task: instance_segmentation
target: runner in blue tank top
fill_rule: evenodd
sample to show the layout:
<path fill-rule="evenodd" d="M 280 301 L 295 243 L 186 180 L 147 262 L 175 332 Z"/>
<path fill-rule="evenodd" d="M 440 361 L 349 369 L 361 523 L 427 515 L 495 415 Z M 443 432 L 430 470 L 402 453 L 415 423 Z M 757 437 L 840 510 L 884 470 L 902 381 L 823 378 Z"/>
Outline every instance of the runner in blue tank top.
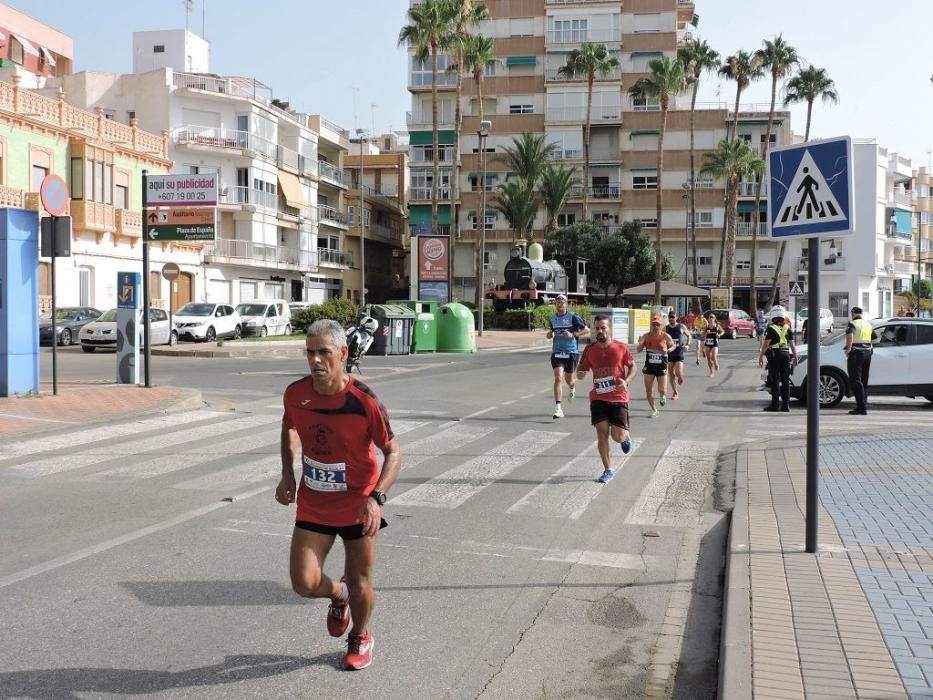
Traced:
<path fill-rule="evenodd" d="M 568 397 L 572 401 L 575 397 L 575 373 L 579 360 L 578 339 L 589 335 L 589 329 L 583 319 L 576 313 L 568 310 L 566 295 L 558 295 L 555 300 L 556 313 L 549 317 L 550 329 L 547 334 L 547 338 L 552 340 L 551 365 L 554 379 L 553 392 L 555 403 L 553 419 L 558 419 L 564 416 L 561 404 L 563 382 L 566 381 L 570 389 Z"/>

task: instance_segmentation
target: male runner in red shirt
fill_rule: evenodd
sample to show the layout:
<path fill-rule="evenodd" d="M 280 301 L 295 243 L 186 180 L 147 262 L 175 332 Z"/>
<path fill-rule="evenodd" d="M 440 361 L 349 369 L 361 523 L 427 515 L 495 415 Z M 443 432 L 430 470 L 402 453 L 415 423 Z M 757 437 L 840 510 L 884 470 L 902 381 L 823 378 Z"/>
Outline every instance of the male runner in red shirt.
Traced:
<path fill-rule="evenodd" d="M 623 342 L 612 339 L 609 317 L 599 315 L 594 318 L 595 343 L 591 343 L 584 351 L 577 372 L 577 379 L 583 379 L 588 371 L 593 371 L 593 388 L 590 392 L 591 422 L 597 431 L 598 449 L 604 469 L 598 481 L 605 484 L 613 478 L 609 448 L 609 437 L 620 444 L 624 454 L 631 452 L 632 444 L 629 433 L 628 388 L 630 380 L 635 373 L 635 361 L 627 345 Z"/>
<path fill-rule="evenodd" d="M 335 321 L 321 320 L 309 326 L 305 347 L 311 375 L 290 385 L 285 392 L 281 440 L 282 476 L 274 498 L 285 506 L 297 500 L 297 516 L 291 545 L 290 574 L 294 592 L 309 598 L 331 598 L 326 625 L 331 636 L 341 637 L 348 629 L 352 612 L 353 626 L 348 637 L 347 668 L 357 670 L 367 667 L 372 661 L 373 638 L 367 626 L 376 598 L 371 584 L 377 532 L 387 524 L 382 517 L 387 492 L 400 473 L 400 447 L 393 434 L 385 408 L 368 386 L 345 373 L 347 349 L 344 329 Z M 345 576 L 338 582 L 323 574 L 323 565 L 337 535 L 343 540 L 345 551 Z M 302 457 L 302 479 L 297 489 L 293 468 L 294 456 L 300 440 Z M 385 458 L 380 471 L 372 446 L 380 448 Z"/>

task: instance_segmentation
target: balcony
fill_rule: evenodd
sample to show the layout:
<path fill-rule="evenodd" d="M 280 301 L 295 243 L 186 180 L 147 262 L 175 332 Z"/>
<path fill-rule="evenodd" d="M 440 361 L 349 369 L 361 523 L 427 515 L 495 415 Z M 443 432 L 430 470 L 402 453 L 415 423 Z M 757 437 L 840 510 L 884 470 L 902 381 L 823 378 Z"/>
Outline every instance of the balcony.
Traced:
<path fill-rule="evenodd" d="M 318 205 L 318 220 L 320 224 L 328 225 L 334 227 L 347 229 L 351 226 L 350 218 L 348 214 L 328 205 Z"/>
<path fill-rule="evenodd" d="M 262 244 L 251 241 L 228 239 L 219 239 L 204 245 L 204 259 L 206 263 L 228 263 L 261 267 L 284 269 L 306 272 L 318 270 L 317 251 L 301 250 L 292 247 Z"/>
<path fill-rule="evenodd" d="M 249 208 L 261 208 L 275 211 L 279 209 L 278 195 L 276 194 L 253 188 L 241 186 L 222 186 L 219 197 L 219 203 L 220 207 Z"/>
<path fill-rule="evenodd" d="M 895 260 L 893 263 L 893 274 L 900 276 L 906 277 L 917 274 L 917 266 L 915 262 L 899 261 Z M 887 266 L 891 268 L 891 265 Z"/>
<path fill-rule="evenodd" d="M 216 150 L 227 152 L 238 151 L 243 155 L 249 157 L 262 156 L 268 158 L 275 158 L 277 154 L 277 147 L 274 142 L 246 131 L 237 130 L 220 127 L 210 127 L 195 125 L 188 125 L 174 128 L 171 132 L 171 139 L 178 147 L 191 147 L 199 149 Z"/>
<path fill-rule="evenodd" d="M 908 209 L 912 208 L 912 199 L 911 192 L 903 189 L 896 189 L 888 190 L 888 195 L 887 202 L 889 206 L 895 206 Z"/>
<path fill-rule="evenodd" d="M 116 233 L 123 236 L 138 238 L 142 237 L 142 216 L 141 212 L 123 209 L 116 209 Z"/>
<path fill-rule="evenodd" d="M 555 151 L 551 158 L 554 160 L 579 160 L 583 159 L 583 149 L 566 149 Z"/>
<path fill-rule="evenodd" d="M 418 202 L 431 201 L 432 193 L 431 194 L 432 187 L 410 187 L 410 198 L 412 202 Z M 448 186 L 443 186 L 438 188 L 437 195 L 439 201 L 444 202 L 448 202 L 450 198 L 450 191 Z"/>
<path fill-rule="evenodd" d="M 579 106 L 565 107 L 549 106 L 546 110 L 545 121 L 552 122 L 585 122 L 586 106 Z M 591 109 L 591 122 L 622 123 L 622 110 L 621 105 L 607 106 L 593 105 Z"/>
<path fill-rule="evenodd" d="M 398 229 L 394 229 L 384 225 L 378 224 L 366 226 L 367 238 L 378 239 L 401 246 L 402 242 L 402 232 Z"/>
<path fill-rule="evenodd" d="M 564 5 L 587 4 L 605 4 L 611 1 L 609 0 L 545 0 L 545 5 Z"/>
<path fill-rule="evenodd" d="M 583 42 L 600 43 L 619 43 L 622 41 L 621 30 L 617 29 L 555 29 L 557 30 L 546 30 L 546 44 L 558 44 L 562 45 L 571 44 L 579 44 Z"/>
<path fill-rule="evenodd" d="M 622 195 L 622 189 L 620 184 L 616 183 L 607 185 L 597 185 L 586 188 L 588 198 L 601 200 L 604 199 L 620 199 Z M 569 197 L 577 199 L 583 197 L 583 186 L 572 186 Z"/>
<path fill-rule="evenodd" d="M 820 260 L 820 274 L 846 271 L 846 259 L 842 256 L 825 257 Z M 795 266 L 798 272 L 805 273 L 808 271 L 808 258 L 804 257 L 798 259 Z"/>
<path fill-rule="evenodd" d="M 75 199 L 70 201 L 71 214 L 73 218 L 73 226 L 75 230 L 86 230 L 101 233 L 112 233 L 116 231 L 116 209 L 111 205 Z"/>
<path fill-rule="evenodd" d="M 319 178 L 323 181 L 328 182 L 340 188 L 348 189 L 348 184 L 345 176 L 342 170 L 328 161 L 318 160 L 318 168 Z"/>
<path fill-rule="evenodd" d="M 431 112 L 412 112 L 410 111 L 406 113 L 406 124 L 411 129 L 422 129 L 431 128 L 433 124 Z M 454 116 L 451 111 L 438 109 L 438 126 L 453 126 L 454 122 Z"/>
<path fill-rule="evenodd" d="M 738 185 L 738 197 L 756 197 L 757 183 L 739 182 Z M 767 197 L 768 185 L 766 184 L 762 184 L 761 191 L 762 197 Z"/>
<path fill-rule="evenodd" d="M 425 88 L 430 89 L 432 80 L 430 66 L 430 59 L 428 59 L 428 64 L 426 70 L 411 72 L 409 79 L 409 88 Z M 457 81 L 457 75 L 456 71 L 447 72 L 439 67 L 436 79 L 436 84 L 438 88 L 451 88 L 456 87 Z"/>
<path fill-rule="evenodd" d="M 24 202 L 24 190 L 6 186 L 0 186 L 0 207 L 19 208 L 23 208 Z"/>
<path fill-rule="evenodd" d="M 571 77 L 561 75 L 559 68 L 547 68 L 545 71 L 545 82 L 550 83 L 573 82 L 586 82 L 586 76 L 581 74 Z M 617 68 L 612 70 L 605 74 L 597 74 L 595 77 L 596 82 L 621 81 L 621 68 Z"/>
<path fill-rule="evenodd" d="M 738 222 L 736 225 L 736 238 L 752 237 L 754 232 L 755 224 L 752 222 Z M 763 222 L 759 224 L 758 232 L 759 238 L 765 237 L 769 236 L 767 223 Z"/>
<path fill-rule="evenodd" d="M 325 267 L 342 269 L 346 269 L 352 266 L 352 255 L 346 251 L 324 248 L 318 248 L 317 253 L 318 260 L 320 267 Z"/>

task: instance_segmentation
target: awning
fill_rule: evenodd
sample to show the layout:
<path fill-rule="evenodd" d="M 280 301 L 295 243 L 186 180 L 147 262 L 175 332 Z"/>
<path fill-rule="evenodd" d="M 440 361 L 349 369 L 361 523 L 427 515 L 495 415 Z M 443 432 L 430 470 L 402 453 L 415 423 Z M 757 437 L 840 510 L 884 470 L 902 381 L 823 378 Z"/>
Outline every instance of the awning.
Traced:
<path fill-rule="evenodd" d="M 709 290 L 694 287 L 675 281 L 662 281 L 660 285 L 661 289 L 661 297 L 709 297 L 710 293 Z M 645 284 L 623 290 L 622 296 L 649 297 L 653 297 L 655 292 L 655 282 L 650 282 Z"/>
<path fill-rule="evenodd" d="M 739 201 L 737 204 L 737 213 L 752 213 L 754 210 L 754 201 Z M 763 213 L 767 213 L 767 201 L 761 201 L 760 204 L 759 211 Z"/>
<path fill-rule="evenodd" d="M 532 55 L 526 56 L 510 56 L 506 58 L 506 66 L 517 66 L 519 65 L 532 66 L 536 65 L 536 56 Z"/>
<path fill-rule="evenodd" d="M 53 54 L 47 49 L 43 47 L 39 47 L 41 51 L 49 65 L 53 67 L 56 66 L 56 61 Z"/>
<path fill-rule="evenodd" d="M 912 234 L 912 227 L 911 212 L 898 209 L 895 209 L 893 213 L 895 217 L 895 229 L 898 234 Z"/>
<path fill-rule="evenodd" d="M 412 131 L 409 135 L 409 145 L 432 145 L 432 130 L 425 131 Z M 452 130 L 438 130 L 438 145 L 453 145 L 455 138 L 455 132 Z"/>
<path fill-rule="evenodd" d="M 422 223 L 431 224 L 432 214 L 430 205 L 413 205 L 409 207 L 409 224 L 416 226 Z M 450 225 L 450 212 L 449 205 L 439 205 L 438 210 L 438 225 Z"/>
<path fill-rule="evenodd" d="M 663 52 L 658 50 L 652 51 L 634 51 L 630 53 L 633 58 L 637 57 L 654 56 L 663 56 Z"/>
<path fill-rule="evenodd" d="M 25 52 L 38 57 L 40 56 L 40 52 L 37 47 L 30 42 L 26 39 L 12 32 L 12 37 L 14 38 L 22 45 Z"/>
<path fill-rule="evenodd" d="M 309 207 L 304 197 L 300 183 L 295 175 L 279 170 L 278 173 L 278 178 L 282 193 L 284 194 L 286 202 L 288 206 L 299 209 Z"/>
<path fill-rule="evenodd" d="M 660 131 L 655 129 L 643 129 L 639 130 L 633 130 L 630 134 L 630 138 L 638 136 L 659 136 Z"/>

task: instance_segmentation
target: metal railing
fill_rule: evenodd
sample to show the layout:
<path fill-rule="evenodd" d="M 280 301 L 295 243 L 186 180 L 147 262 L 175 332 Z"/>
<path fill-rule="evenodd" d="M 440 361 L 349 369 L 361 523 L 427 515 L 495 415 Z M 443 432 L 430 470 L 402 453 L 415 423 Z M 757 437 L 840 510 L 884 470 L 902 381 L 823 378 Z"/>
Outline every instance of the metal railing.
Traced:
<path fill-rule="evenodd" d="M 888 203 L 909 208 L 912 206 L 912 201 L 911 192 L 909 191 L 897 189 L 888 190 Z"/>
<path fill-rule="evenodd" d="M 410 190 L 410 197 L 412 201 L 427 201 L 431 200 L 432 194 L 432 187 L 412 187 Z M 450 196 L 450 192 L 449 187 L 445 186 L 443 187 L 439 187 L 437 192 L 438 200 L 449 200 Z"/>
<path fill-rule="evenodd" d="M 280 246 L 257 243 L 252 241 L 229 239 L 218 239 L 205 244 L 204 252 L 205 258 L 218 258 L 246 260 L 253 264 L 268 265 L 290 265 L 309 270 L 316 270 L 318 266 L 318 256 L 316 251 L 303 250 L 287 246 Z"/>
<path fill-rule="evenodd" d="M 225 149 L 252 150 L 270 158 L 275 158 L 277 153 L 277 146 L 274 142 L 246 131 L 229 129 L 222 127 L 211 127 L 196 125 L 186 125 L 174 128 L 171 132 L 171 138 L 177 145 L 194 145 Z"/>
<path fill-rule="evenodd" d="M 756 224 L 753 222 L 738 222 L 736 225 L 736 237 L 751 237 L 754 232 Z M 758 233 L 759 237 L 766 237 L 769 235 L 768 230 L 768 224 L 764 222 L 758 223 Z"/>
<path fill-rule="evenodd" d="M 560 68 L 547 68 L 545 71 L 545 82 L 559 82 L 586 81 L 587 77 L 583 74 L 578 74 L 573 77 L 569 77 L 562 74 Z M 597 82 L 604 81 L 617 81 L 621 80 L 621 68 L 612 70 L 604 74 L 596 74 L 595 79 Z"/>
<path fill-rule="evenodd" d="M 377 236 L 386 240 L 401 243 L 402 238 L 402 234 L 401 230 L 391 228 L 381 224 L 374 225 L 368 226 L 365 228 L 373 235 Z"/>
<path fill-rule="evenodd" d="M 254 188 L 242 186 L 221 186 L 220 191 L 219 200 L 221 204 L 252 206 L 273 210 L 277 210 L 279 207 L 277 194 Z"/>
<path fill-rule="evenodd" d="M 585 106 L 573 107 L 548 107 L 545 115 L 546 121 L 584 121 L 586 112 Z M 611 106 L 603 106 L 593 105 L 591 109 L 591 121 L 621 121 L 622 117 L 622 110 L 621 105 Z"/>
<path fill-rule="evenodd" d="M 350 217 L 346 212 L 342 212 L 331 206 L 321 204 L 317 206 L 318 212 L 318 219 L 319 223 L 325 223 L 349 228 L 351 224 Z"/>
<path fill-rule="evenodd" d="M 591 186 L 587 188 L 588 196 L 595 199 L 619 199 L 622 195 L 622 189 L 620 184 L 611 184 L 609 185 Z M 571 187 L 570 194 L 571 197 L 583 197 L 584 186 L 578 185 Z"/>
<path fill-rule="evenodd" d="M 352 255 L 346 251 L 324 248 L 318 248 L 317 253 L 319 265 L 324 266 L 329 266 L 348 267 L 352 265 Z"/>
<path fill-rule="evenodd" d="M 406 123 L 408 127 L 421 127 L 433 125 L 432 113 L 428 112 L 412 112 L 410 111 L 406 113 Z M 450 110 L 438 110 L 438 123 L 447 125 L 454 123 L 454 113 Z"/>
<path fill-rule="evenodd" d="M 319 177 L 330 181 L 342 187 L 348 187 L 348 183 L 343 171 L 332 163 L 322 160 L 318 160 L 318 167 Z"/>
<path fill-rule="evenodd" d="M 757 183 L 739 182 L 738 185 L 738 196 L 747 197 L 756 197 Z M 767 196 L 768 186 L 765 182 L 761 187 L 762 196 Z"/>
<path fill-rule="evenodd" d="M 577 160 L 583 158 L 583 149 L 566 149 L 557 151 L 551 156 L 555 160 Z"/>
<path fill-rule="evenodd" d="M 617 29 L 588 29 L 558 29 L 546 31 L 546 43 L 557 44 L 576 44 L 584 42 L 622 42 L 621 30 Z"/>
<path fill-rule="evenodd" d="M 324 127 L 346 138 L 349 138 L 349 130 L 334 122 L 323 117 L 322 116 L 320 122 L 322 127 Z"/>
<path fill-rule="evenodd" d="M 425 87 L 430 88 L 432 79 L 430 69 L 426 69 L 428 70 L 411 72 L 409 79 L 409 87 Z M 457 76 L 456 71 L 446 72 L 439 68 L 437 74 L 436 83 L 437 87 L 455 87 L 457 82 Z"/>
<path fill-rule="evenodd" d="M 294 172 L 298 172 L 299 156 L 298 152 L 282 145 L 277 145 L 277 165 L 281 168 L 290 170 Z"/>

